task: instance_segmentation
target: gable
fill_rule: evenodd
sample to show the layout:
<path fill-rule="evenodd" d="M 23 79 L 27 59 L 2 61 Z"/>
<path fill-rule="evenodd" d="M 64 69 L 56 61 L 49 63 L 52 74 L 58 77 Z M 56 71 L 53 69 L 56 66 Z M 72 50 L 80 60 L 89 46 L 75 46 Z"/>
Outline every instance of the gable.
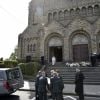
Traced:
<path fill-rule="evenodd" d="M 54 20 L 55 21 L 53 21 L 46 26 L 50 29 L 63 29 L 64 28 L 63 25 L 58 22 Z"/>

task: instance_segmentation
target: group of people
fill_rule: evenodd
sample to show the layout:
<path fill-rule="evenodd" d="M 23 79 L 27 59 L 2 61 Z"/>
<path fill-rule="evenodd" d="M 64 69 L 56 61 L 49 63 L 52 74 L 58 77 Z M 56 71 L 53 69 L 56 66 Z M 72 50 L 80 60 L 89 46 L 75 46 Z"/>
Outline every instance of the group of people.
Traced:
<path fill-rule="evenodd" d="M 49 92 L 50 93 L 53 100 L 63 100 L 63 92 L 64 84 L 62 78 L 59 73 L 58 70 L 54 71 L 56 70 L 51 70 L 51 76 L 49 81 L 51 82 L 48 82 L 48 79 L 46 75 L 45 71 L 39 71 L 37 76 L 36 79 L 35 85 L 36 95 L 36 100 L 47 100 L 47 92 Z"/>
<path fill-rule="evenodd" d="M 63 94 L 64 84 L 61 76 L 60 75 L 58 70 L 51 70 L 51 77 L 49 79 L 50 79 L 48 83 L 48 78 L 46 75 L 45 71 L 39 71 L 37 75 L 35 84 L 36 96 L 36 100 L 47 100 L 47 95 L 48 91 L 50 93 L 53 100 L 64 100 L 63 98 Z M 85 78 L 83 73 L 81 72 L 79 68 L 76 68 L 75 81 L 75 93 L 78 95 L 79 99 L 80 100 L 84 100 L 84 91 L 83 84 L 84 78 Z"/>

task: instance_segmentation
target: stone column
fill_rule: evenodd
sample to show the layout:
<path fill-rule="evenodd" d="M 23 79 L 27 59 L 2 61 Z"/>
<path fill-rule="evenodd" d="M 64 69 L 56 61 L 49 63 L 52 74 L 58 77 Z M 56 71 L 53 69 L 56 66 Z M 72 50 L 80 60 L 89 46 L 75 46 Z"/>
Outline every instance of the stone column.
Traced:
<path fill-rule="evenodd" d="M 91 38 L 91 48 L 92 46 L 91 50 L 92 48 L 91 52 L 93 53 L 97 53 L 97 44 L 96 35 L 94 33 Z"/>
<path fill-rule="evenodd" d="M 64 50 L 63 55 L 63 60 L 65 61 L 69 61 L 70 57 L 69 59 L 69 44 L 68 37 L 66 37 L 64 38 L 64 42 L 63 46 L 64 44 L 63 52 Z"/>

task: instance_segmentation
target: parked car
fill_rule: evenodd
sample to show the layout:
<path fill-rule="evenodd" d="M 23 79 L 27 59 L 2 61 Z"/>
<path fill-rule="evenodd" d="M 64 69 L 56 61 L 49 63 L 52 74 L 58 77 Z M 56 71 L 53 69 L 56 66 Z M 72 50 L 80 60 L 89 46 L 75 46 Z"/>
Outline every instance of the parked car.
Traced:
<path fill-rule="evenodd" d="M 21 71 L 20 67 L 15 67 L 17 68 L 0 68 L 0 95 L 7 94 L 9 94 L 13 93 L 20 88 L 24 86 L 23 76 Z"/>

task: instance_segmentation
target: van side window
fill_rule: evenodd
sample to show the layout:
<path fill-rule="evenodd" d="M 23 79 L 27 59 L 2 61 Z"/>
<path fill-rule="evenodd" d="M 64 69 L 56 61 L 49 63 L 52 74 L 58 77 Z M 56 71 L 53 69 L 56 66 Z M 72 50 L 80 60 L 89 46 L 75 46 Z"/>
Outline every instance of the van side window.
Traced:
<path fill-rule="evenodd" d="M 1 70 L 0 75 L 0 80 L 4 80 L 5 79 L 4 74 Z"/>
<path fill-rule="evenodd" d="M 7 76 L 9 80 L 14 79 L 20 78 L 20 73 L 19 69 L 13 69 L 15 70 L 11 70 L 7 71 Z"/>

